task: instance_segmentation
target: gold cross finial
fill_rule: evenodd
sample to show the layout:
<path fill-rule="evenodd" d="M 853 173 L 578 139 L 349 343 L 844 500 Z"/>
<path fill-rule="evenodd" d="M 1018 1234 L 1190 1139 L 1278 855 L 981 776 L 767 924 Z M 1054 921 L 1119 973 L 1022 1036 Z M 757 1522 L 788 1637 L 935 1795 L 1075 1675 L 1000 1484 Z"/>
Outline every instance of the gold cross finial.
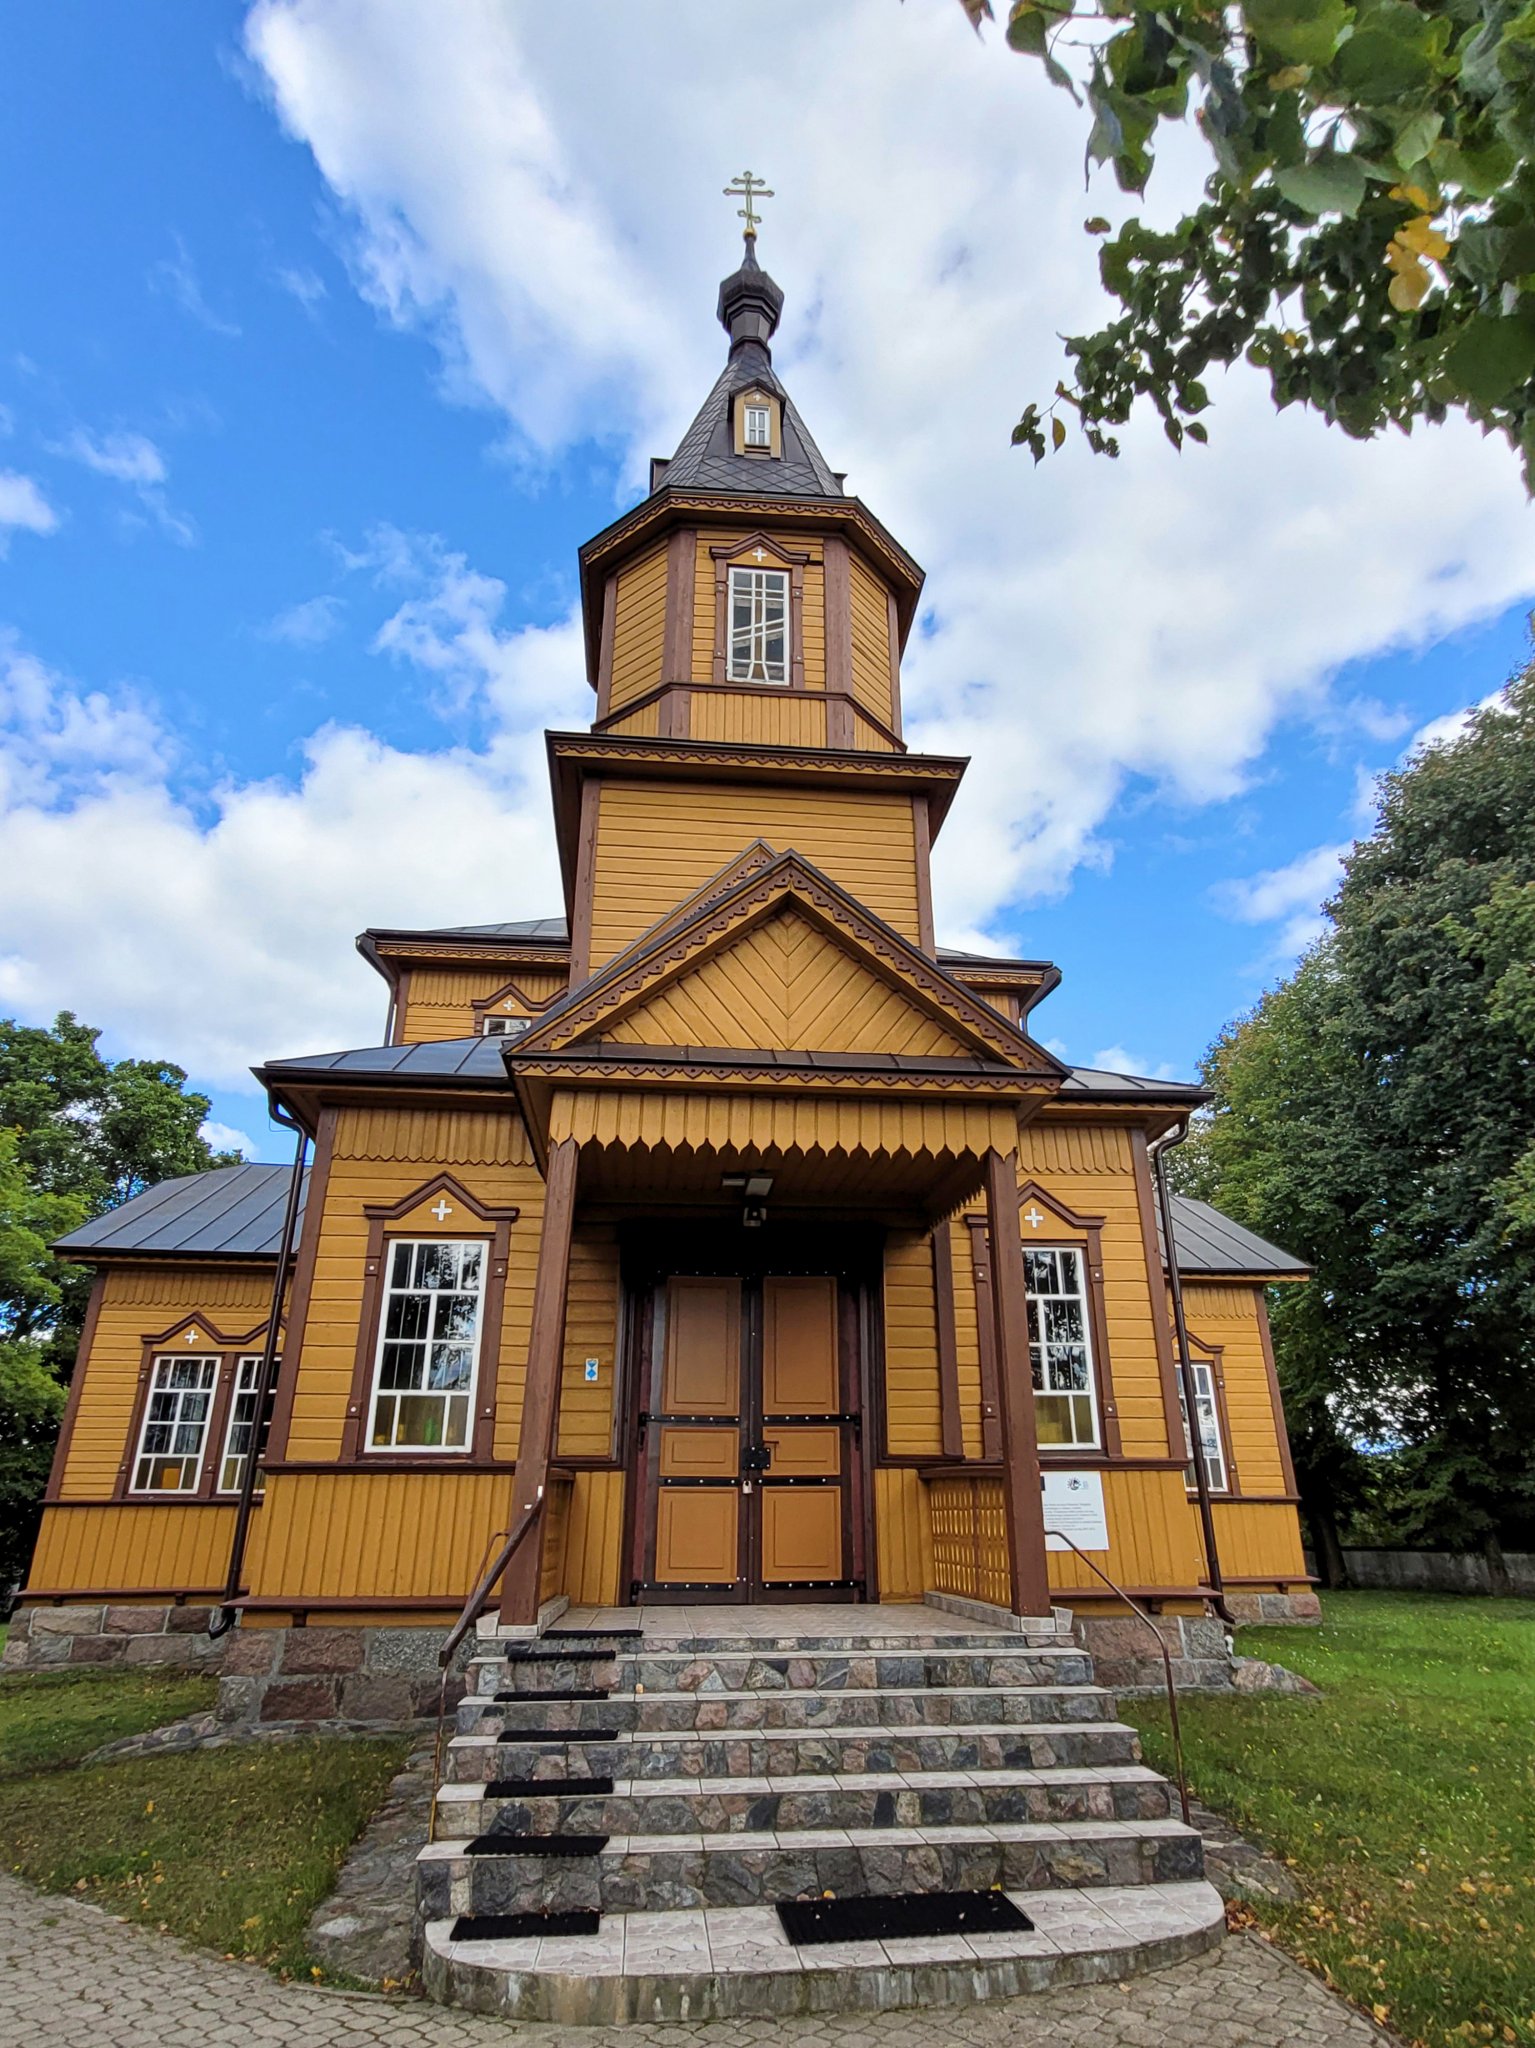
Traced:
<path fill-rule="evenodd" d="M 754 211 L 753 197 L 771 197 L 776 195 L 748 170 L 736 177 L 724 190 L 724 196 L 742 196 L 745 201 L 744 207 L 738 210 L 738 215 L 745 222 L 744 233 L 748 239 L 755 239 L 760 216 Z"/>

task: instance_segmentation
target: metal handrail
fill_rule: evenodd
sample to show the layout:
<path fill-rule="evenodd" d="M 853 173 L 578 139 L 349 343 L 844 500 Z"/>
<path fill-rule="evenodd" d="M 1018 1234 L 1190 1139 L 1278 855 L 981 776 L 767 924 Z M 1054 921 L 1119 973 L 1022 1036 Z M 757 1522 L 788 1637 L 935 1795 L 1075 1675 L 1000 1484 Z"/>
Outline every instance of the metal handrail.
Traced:
<path fill-rule="evenodd" d="M 1163 1663 L 1177 1781 L 1184 1825 L 1191 1825 L 1190 1804 L 1184 1765 L 1180 1726 L 1171 1659 L 1165 1640 L 1150 1614 L 1110 1578 L 1076 1542 L 1062 1532 L 1046 1528 L 1045 1535 L 1064 1544 L 1118 1596 L 1130 1610 L 1151 1632 L 1157 1643 Z"/>
<path fill-rule="evenodd" d="M 487 1541 L 485 1555 L 499 1536 L 505 1535 L 504 1545 L 489 1568 L 483 1570 L 439 1653 L 441 1675 L 434 1750 L 433 1783 L 428 1835 L 429 1841 L 435 1841 L 442 1768 L 442 1753 L 447 1707 L 447 1691 L 453 1660 L 459 1647 L 541 1512 L 545 1489 L 541 1486 L 534 1501 L 527 1506 L 508 1532 L 494 1532 Z"/>

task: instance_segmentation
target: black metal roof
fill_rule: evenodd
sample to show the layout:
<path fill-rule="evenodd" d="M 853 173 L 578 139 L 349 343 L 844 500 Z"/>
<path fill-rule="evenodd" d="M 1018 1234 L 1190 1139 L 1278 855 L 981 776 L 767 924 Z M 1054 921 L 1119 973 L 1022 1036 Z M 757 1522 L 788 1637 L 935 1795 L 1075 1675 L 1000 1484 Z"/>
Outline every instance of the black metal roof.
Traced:
<path fill-rule="evenodd" d="M 369 939 L 415 939 L 438 942 L 448 940 L 501 941 L 555 945 L 569 944 L 568 922 L 561 917 L 478 925 L 464 925 L 441 928 L 369 928 L 363 936 Z"/>
<path fill-rule="evenodd" d="M 1061 1091 L 1067 1097 L 1090 1096 L 1100 1098 L 1174 1100 L 1197 1104 L 1207 1099 L 1208 1092 L 1199 1085 L 1117 1073 L 1104 1070 L 1076 1067 L 1071 1069 Z"/>
<path fill-rule="evenodd" d="M 291 1167 L 251 1163 L 217 1168 L 163 1182 L 57 1240 L 59 1250 L 82 1255 L 192 1256 L 214 1258 L 273 1257 L 277 1255 Z"/>
<path fill-rule="evenodd" d="M 841 477 L 830 469 L 772 367 L 769 343 L 783 302 L 780 289 L 757 264 L 753 238 L 748 238 L 742 267 L 721 285 L 718 316 L 733 339 L 728 362 L 670 461 L 652 464 L 652 490 L 665 486 L 767 497 L 844 499 Z M 781 409 L 781 453 L 778 457 L 736 453 L 731 402 L 735 394 L 750 387 L 760 388 L 779 398 Z"/>
<path fill-rule="evenodd" d="M 344 1050 L 330 1053 L 276 1059 L 255 1070 L 266 1085 L 279 1078 L 395 1078 L 405 1081 L 445 1081 L 480 1082 L 504 1078 L 502 1051 L 509 1041 L 499 1036 L 473 1036 L 439 1041 Z"/>
<path fill-rule="evenodd" d="M 215 1169 L 165 1182 L 58 1240 L 59 1250 L 84 1258 L 107 1256 L 230 1258 L 277 1257 L 290 1168 L 283 1165 L 247 1164 Z M 1172 1202 L 1180 1271 L 1188 1275 L 1221 1276 L 1288 1274 L 1303 1276 L 1308 1269 L 1293 1256 L 1239 1226 L 1206 1203 L 1175 1195 Z"/>

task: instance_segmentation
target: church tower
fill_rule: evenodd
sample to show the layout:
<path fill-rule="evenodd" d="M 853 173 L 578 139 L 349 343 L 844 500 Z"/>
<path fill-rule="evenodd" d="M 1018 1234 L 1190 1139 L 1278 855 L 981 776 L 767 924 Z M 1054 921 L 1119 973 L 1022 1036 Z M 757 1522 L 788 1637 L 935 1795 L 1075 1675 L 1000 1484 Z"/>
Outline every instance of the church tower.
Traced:
<path fill-rule="evenodd" d="M 758 263 L 754 221 L 749 220 L 742 263 L 720 286 L 717 315 L 730 341 L 725 367 L 671 458 L 652 461 L 650 494 L 581 550 L 587 654 L 597 702 L 590 736 L 552 735 L 550 743 L 571 934 L 572 986 L 602 967 L 753 843 L 798 851 L 919 948 L 933 952 L 928 850 L 962 774 L 961 761 L 912 757 L 901 734 L 900 661 L 923 581 L 922 570 L 825 460 L 773 366 L 771 348 L 784 293 Z"/>

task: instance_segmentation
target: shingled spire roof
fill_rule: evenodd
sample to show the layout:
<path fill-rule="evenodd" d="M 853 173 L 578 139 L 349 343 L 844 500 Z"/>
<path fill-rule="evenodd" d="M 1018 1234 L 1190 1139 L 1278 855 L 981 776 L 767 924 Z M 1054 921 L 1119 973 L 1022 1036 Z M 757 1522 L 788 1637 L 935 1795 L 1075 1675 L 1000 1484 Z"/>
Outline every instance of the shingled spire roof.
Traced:
<path fill-rule="evenodd" d="M 727 364 L 671 460 L 652 462 L 652 491 L 664 485 L 758 496 L 840 499 L 845 496 L 840 478 L 829 468 L 772 367 L 769 345 L 782 309 L 783 291 L 756 261 L 754 234 L 747 234 L 742 264 L 720 287 L 717 315 L 732 340 Z M 731 418 L 731 398 L 746 387 L 760 387 L 778 396 L 782 407 L 782 455 L 769 462 L 735 452 Z"/>

